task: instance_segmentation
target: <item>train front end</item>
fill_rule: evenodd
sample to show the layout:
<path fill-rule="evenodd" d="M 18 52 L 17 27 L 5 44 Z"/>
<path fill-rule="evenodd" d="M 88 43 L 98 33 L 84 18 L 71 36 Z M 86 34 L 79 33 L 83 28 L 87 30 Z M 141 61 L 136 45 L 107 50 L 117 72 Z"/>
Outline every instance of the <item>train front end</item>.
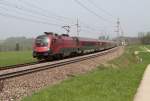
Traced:
<path fill-rule="evenodd" d="M 39 60 L 47 58 L 49 58 L 52 53 L 51 48 L 50 50 L 51 38 L 49 36 L 45 35 L 40 35 L 42 36 L 38 36 L 35 40 L 33 50 L 33 57 L 38 59 Z"/>

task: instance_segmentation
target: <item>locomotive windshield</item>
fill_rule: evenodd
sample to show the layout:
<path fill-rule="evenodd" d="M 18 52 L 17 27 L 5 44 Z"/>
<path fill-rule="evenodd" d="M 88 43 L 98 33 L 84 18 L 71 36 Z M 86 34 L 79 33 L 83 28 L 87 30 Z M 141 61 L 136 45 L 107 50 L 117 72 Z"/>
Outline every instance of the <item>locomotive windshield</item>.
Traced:
<path fill-rule="evenodd" d="M 49 40 L 47 36 L 40 36 L 36 38 L 35 43 L 37 47 L 41 47 L 48 46 Z"/>

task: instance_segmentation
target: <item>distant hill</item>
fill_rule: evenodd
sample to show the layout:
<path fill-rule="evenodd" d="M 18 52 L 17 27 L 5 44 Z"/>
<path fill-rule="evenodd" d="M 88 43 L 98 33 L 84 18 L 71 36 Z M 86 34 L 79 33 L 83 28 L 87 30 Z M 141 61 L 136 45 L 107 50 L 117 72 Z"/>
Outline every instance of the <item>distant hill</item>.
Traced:
<path fill-rule="evenodd" d="M 19 50 L 22 50 L 20 51 L 25 50 L 32 50 L 33 39 L 32 38 L 20 37 L 11 37 L 9 38 L 5 39 L 7 40 L 1 41 L 0 42 L 0 51 L 15 51 L 16 49 L 16 45 L 20 46 L 19 47 Z"/>

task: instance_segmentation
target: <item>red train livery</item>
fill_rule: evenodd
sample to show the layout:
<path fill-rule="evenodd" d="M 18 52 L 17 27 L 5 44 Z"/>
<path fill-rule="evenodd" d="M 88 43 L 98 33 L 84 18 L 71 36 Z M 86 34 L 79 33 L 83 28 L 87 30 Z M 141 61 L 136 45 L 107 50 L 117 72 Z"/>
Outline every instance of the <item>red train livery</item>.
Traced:
<path fill-rule="evenodd" d="M 98 51 L 104 50 L 115 47 L 116 45 L 116 43 L 112 41 L 101 40 L 95 39 L 86 38 L 76 37 L 71 37 L 68 35 L 64 34 L 60 35 L 50 32 L 45 32 L 45 34 L 43 35 L 38 36 L 35 40 L 34 46 L 33 49 L 33 57 L 39 59 L 49 59 L 55 57 L 60 58 L 72 55 L 86 53 Z"/>

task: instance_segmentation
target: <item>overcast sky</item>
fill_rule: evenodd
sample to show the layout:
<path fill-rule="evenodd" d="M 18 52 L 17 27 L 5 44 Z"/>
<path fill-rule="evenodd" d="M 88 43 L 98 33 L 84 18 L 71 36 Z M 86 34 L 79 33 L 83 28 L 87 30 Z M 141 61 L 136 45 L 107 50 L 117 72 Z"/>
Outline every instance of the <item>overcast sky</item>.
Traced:
<path fill-rule="evenodd" d="M 98 36 L 106 34 L 115 37 L 117 33 L 113 32 L 117 29 L 115 28 L 117 19 L 119 17 L 121 22 L 121 26 L 124 32 L 124 35 L 129 36 L 136 36 L 138 31 L 150 31 L 150 12 L 149 14 L 150 6 L 150 0 L 77 0 L 79 1 L 91 11 L 95 12 L 99 17 L 96 16 L 85 9 L 74 0 L 0 0 L 0 39 L 4 39 L 8 37 L 19 36 L 33 37 L 33 38 L 43 33 L 44 32 L 56 32 L 60 34 L 65 32 L 65 30 L 61 28 L 61 26 L 66 25 L 72 25 L 76 24 L 76 19 L 79 18 L 80 30 L 80 36 L 86 37 L 97 38 Z M 78 35 L 76 33 L 76 27 L 72 26 L 70 30 L 71 30 L 70 35 L 74 36 Z M 51 25 L 53 24 L 58 24 L 56 25 Z M 93 4 L 94 2 L 95 6 Z"/>

